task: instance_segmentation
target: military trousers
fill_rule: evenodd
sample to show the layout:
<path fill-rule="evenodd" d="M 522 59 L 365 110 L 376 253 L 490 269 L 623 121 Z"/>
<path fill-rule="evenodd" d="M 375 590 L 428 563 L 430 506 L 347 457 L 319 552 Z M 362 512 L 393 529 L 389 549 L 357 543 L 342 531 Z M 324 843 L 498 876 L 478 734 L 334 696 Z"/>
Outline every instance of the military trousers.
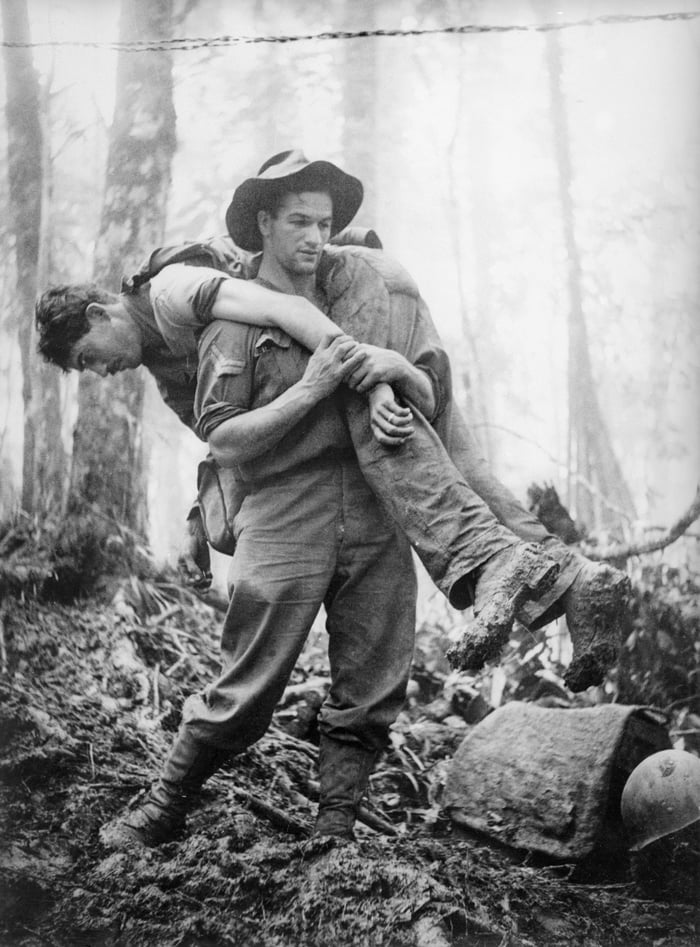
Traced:
<path fill-rule="evenodd" d="M 236 547 L 229 571 L 230 602 L 222 633 L 222 672 L 208 689 L 187 699 L 183 712 L 183 722 L 195 739 L 238 753 L 264 735 L 321 606 L 325 606 L 331 685 L 318 717 L 321 731 L 336 740 L 358 744 L 371 751 L 385 747 L 389 729 L 402 706 L 412 658 L 415 628 L 416 581 L 410 546 L 377 501 L 351 453 L 314 460 L 269 482 L 252 484 L 235 519 Z"/>

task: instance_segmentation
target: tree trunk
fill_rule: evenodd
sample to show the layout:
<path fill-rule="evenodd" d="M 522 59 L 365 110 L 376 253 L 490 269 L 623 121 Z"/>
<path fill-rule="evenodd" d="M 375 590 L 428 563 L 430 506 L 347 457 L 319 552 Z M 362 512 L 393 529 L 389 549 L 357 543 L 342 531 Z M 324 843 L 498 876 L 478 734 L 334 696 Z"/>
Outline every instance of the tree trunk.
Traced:
<path fill-rule="evenodd" d="M 364 196 L 359 218 L 363 225 L 376 229 L 381 239 L 381 228 L 378 215 L 376 177 L 377 161 L 376 148 L 377 46 L 378 39 L 366 38 L 346 41 L 341 46 L 344 57 L 343 65 L 338 74 L 342 87 L 342 166 L 361 179 L 364 189 Z M 372 30 L 375 25 L 375 12 L 373 6 L 369 4 L 363 17 L 363 29 Z M 346 3 L 345 15 L 347 29 L 351 30 L 355 21 L 352 3 Z"/>
<path fill-rule="evenodd" d="M 569 401 L 569 439 L 568 458 L 569 480 L 567 503 L 574 512 L 577 519 L 591 527 L 620 526 L 620 513 L 625 518 L 635 519 L 634 503 L 613 448 L 607 425 L 600 409 L 591 363 L 586 323 L 583 310 L 581 263 L 575 236 L 575 220 L 572 193 L 573 177 L 567 116 L 561 80 L 562 72 L 561 39 L 557 31 L 546 32 L 546 49 L 554 143 L 558 175 L 558 189 L 564 232 L 564 241 L 568 262 L 569 332 L 568 379 Z M 536 4 L 548 20 L 555 21 L 556 8 L 549 0 Z"/>
<path fill-rule="evenodd" d="M 24 437 L 22 487 L 22 508 L 28 512 L 42 512 L 60 506 L 66 463 L 61 437 L 59 376 L 53 367 L 46 365 L 36 354 L 33 321 L 33 307 L 37 290 L 42 203 L 42 165 L 43 137 L 40 116 L 40 87 L 30 48 L 5 47 L 3 51 L 7 89 L 8 173 L 10 215 L 15 244 L 16 266 L 16 291 L 15 306 L 18 317 L 18 337 L 21 356 L 24 415 Z M 7 41 L 30 43 L 27 0 L 2 0 L 3 33 Z"/>
<path fill-rule="evenodd" d="M 165 214 L 176 142 L 172 82 L 172 58 L 169 51 L 121 52 L 118 60 L 116 101 L 108 155 L 104 201 L 93 276 L 98 284 L 117 292 L 122 274 L 136 267 L 151 247 L 163 242 Z M 107 381 L 85 372 L 80 379 L 78 424 L 76 428 L 73 458 L 72 497 L 74 505 L 85 502 L 143 536 L 147 525 L 145 469 L 141 432 L 144 380 L 139 371 L 122 373 Z M 147 4 L 136 0 L 122 0 L 120 41 L 170 38 L 173 0 L 153 0 Z"/>
<path fill-rule="evenodd" d="M 485 458 L 490 461 L 493 455 L 488 410 L 489 399 L 482 366 L 487 360 L 483 359 L 484 337 L 488 332 L 482 322 L 482 316 L 489 311 L 489 289 L 490 235 L 487 228 L 490 216 L 485 210 L 484 190 L 485 166 L 481 156 L 488 155 L 488 142 L 480 137 L 478 148 L 473 145 L 473 136 L 467 135 L 467 159 L 463 165 L 460 160 L 458 144 L 461 128 L 474 124 L 473 103 L 468 102 L 469 77 L 478 76 L 478 70 L 468 68 L 466 45 L 463 41 L 459 43 L 457 79 L 458 90 L 454 129 L 447 156 L 449 189 L 448 194 L 453 196 L 447 201 L 447 220 L 451 235 L 450 244 L 453 248 L 461 317 L 462 333 L 467 345 L 468 362 L 463 371 L 463 380 L 466 400 L 465 409 L 469 422 L 478 432 L 479 441 Z M 459 195 L 464 188 L 465 175 L 468 182 L 470 209 L 469 217 L 473 235 L 474 255 L 474 310 L 470 313 L 470 301 L 465 278 L 465 260 L 467 256 L 463 238 L 466 225 L 461 213 Z"/>

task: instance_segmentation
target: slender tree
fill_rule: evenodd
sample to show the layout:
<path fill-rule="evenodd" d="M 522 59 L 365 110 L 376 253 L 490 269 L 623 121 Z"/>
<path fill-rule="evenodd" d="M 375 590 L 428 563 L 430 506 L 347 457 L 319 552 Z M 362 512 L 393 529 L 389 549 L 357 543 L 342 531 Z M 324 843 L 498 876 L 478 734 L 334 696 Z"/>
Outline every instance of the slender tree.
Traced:
<path fill-rule="evenodd" d="M 14 236 L 16 263 L 16 292 L 14 306 L 18 319 L 18 334 L 22 371 L 22 389 L 24 409 L 24 435 L 22 489 L 22 508 L 29 512 L 42 512 L 56 506 L 61 500 L 66 463 L 61 438 L 59 375 L 36 355 L 32 313 L 38 284 L 43 182 L 42 160 L 44 141 L 40 111 L 40 82 L 32 61 L 31 49 L 26 46 L 7 47 L 3 49 L 7 95 L 6 113 L 8 144 L 9 215 Z M 2 17 L 4 37 L 17 43 L 28 44 L 31 38 L 26 0 L 2 0 Z"/>
<path fill-rule="evenodd" d="M 475 136 L 467 135 L 466 159 L 462 158 L 460 145 L 464 127 L 471 129 L 475 122 L 474 105 L 469 94 L 470 81 L 478 73 L 474 66 L 479 64 L 480 50 L 472 51 L 468 61 L 467 44 L 462 40 L 457 49 L 458 65 L 456 72 L 456 102 L 454 126 L 447 154 L 447 177 L 449 188 L 446 219 L 450 234 L 450 245 L 453 249 L 463 337 L 466 343 L 467 361 L 462 373 L 466 401 L 465 408 L 471 423 L 480 426 L 480 443 L 485 456 L 490 460 L 492 453 L 489 420 L 489 394 L 482 365 L 487 329 L 484 318 L 489 311 L 489 275 L 491 242 L 489 228 L 490 215 L 486 207 L 484 183 L 489 152 L 489 142 L 482 129 L 478 147 L 474 146 Z M 471 226 L 474 251 L 473 286 L 474 307 L 470 305 L 465 264 L 464 234 L 467 226 Z M 469 201 L 468 222 L 464 219 L 459 195 L 464 188 L 465 177 Z M 471 6 L 469 15 L 475 15 Z"/>
<path fill-rule="evenodd" d="M 568 263 L 569 331 L 568 364 L 569 420 L 568 453 L 569 485 L 568 501 L 578 518 L 591 526 L 613 526 L 619 524 L 619 512 L 630 518 L 635 518 L 634 503 L 615 453 L 606 421 L 600 408 L 591 361 L 588 335 L 583 306 L 581 261 L 575 236 L 575 212 L 572 197 L 573 174 L 566 104 L 562 88 L 562 59 L 560 35 L 558 31 L 548 31 L 545 38 L 551 115 L 558 179 L 558 194 L 562 218 L 564 242 Z M 556 7 L 548 0 L 544 0 L 536 5 L 552 23 L 556 19 Z M 606 505 L 600 504 L 600 496 L 610 501 Z"/>
<path fill-rule="evenodd" d="M 340 47 L 344 56 L 343 68 L 337 73 L 341 83 L 342 145 L 342 154 L 345 167 L 352 170 L 363 182 L 364 195 L 361 219 L 367 224 L 381 230 L 378 214 L 377 185 L 377 87 L 379 68 L 377 60 L 378 40 L 374 38 L 360 38 L 344 41 Z M 343 13 L 347 29 L 357 28 L 352 0 L 345 0 Z M 363 20 L 363 28 L 370 30 L 375 29 L 376 15 L 373 5 L 368 5 Z"/>
<path fill-rule="evenodd" d="M 149 248 L 162 242 L 175 139 L 171 53 L 162 49 L 136 52 L 120 51 L 117 69 L 117 90 L 107 163 L 104 199 L 94 272 L 95 282 L 117 291 L 121 275 L 137 265 Z M 141 534 L 145 534 L 147 515 L 141 421 L 145 383 L 140 372 L 126 372 L 106 382 L 87 372 L 80 378 L 79 413 L 73 452 L 72 500 L 75 505 L 87 504 Z M 149 40 L 156 42 L 171 36 L 173 0 L 121 0 L 120 41 Z"/>
<path fill-rule="evenodd" d="M 451 45 L 449 53 L 452 57 L 450 100 L 454 101 L 446 146 L 440 167 L 443 182 L 441 213 L 455 278 L 464 356 L 458 364 L 463 388 L 463 409 L 478 435 L 482 451 L 489 460 L 492 454 L 489 419 L 489 394 L 483 370 L 487 328 L 485 320 L 489 310 L 488 285 L 488 265 L 490 245 L 483 186 L 489 144 L 468 134 L 475 123 L 475 107 L 470 94 L 477 74 L 480 54 L 468 43 L 458 40 Z M 419 44 L 414 45 L 414 58 L 417 73 L 421 75 L 427 91 L 431 94 L 440 74 L 445 72 L 447 60 L 437 61 Z M 478 17 L 474 2 L 464 8 L 458 3 L 447 3 L 445 12 L 453 18 L 464 15 L 468 19 Z M 428 19 L 434 14 L 434 5 L 426 0 L 419 8 L 421 14 Z M 474 265 L 469 271 L 467 263 L 472 245 Z M 443 104 L 436 123 L 442 125 L 445 108 Z"/>

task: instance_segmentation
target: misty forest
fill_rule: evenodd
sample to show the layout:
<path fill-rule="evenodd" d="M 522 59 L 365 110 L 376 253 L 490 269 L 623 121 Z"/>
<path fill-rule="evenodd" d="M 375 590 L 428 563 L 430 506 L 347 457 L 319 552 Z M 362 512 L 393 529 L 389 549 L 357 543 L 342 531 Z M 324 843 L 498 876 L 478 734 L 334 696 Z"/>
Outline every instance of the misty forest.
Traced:
<path fill-rule="evenodd" d="M 691 947 L 700 935 L 700 706 L 700 353 L 697 328 L 700 305 L 700 2 L 689 0 L 312 0 L 1 0 L 0 349 L 0 942 L 9 947 L 365 947 L 633 947 Z M 108 851 L 99 828 L 144 798 L 180 725 L 183 702 L 218 676 L 230 557 L 211 550 L 211 587 L 184 573 L 180 557 L 206 445 L 166 405 L 144 366 L 105 378 L 52 365 L 38 353 L 34 300 L 51 285 L 93 282 L 116 293 L 155 248 L 221 236 L 233 191 L 271 156 L 292 149 L 335 164 L 361 180 L 365 195 L 353 225 L 375 231 L 383 250 L 414 279 L 450 358 L 454 399 L 492 472 L 559 540 L 589 560 L 626 573 L 631 590 L 619 615 L 619 647 L 601 679 L 572 686 L 572 635 L 563 614 L 535 631 L 516 620 L 500 657 L 477 670 L 455 668 L 445 655 L 470 629 L 474 614 L 450 605 L 419 560 L 415 648 L 405 702 L 373 771 L 351 841 L 312 833 L 319 797 L 319 713 L 332 685 L 324 613 L 316 618 L 266 734 L 207 781 L 182 838 L 151 848 Z M 679 753 L 695 775 L 668 804 L 695 813 L 653 830 L 658 813 L 645 809 L 642 847 L 620 812 L 623 789 L 636 766 L 661 751 Z"/>

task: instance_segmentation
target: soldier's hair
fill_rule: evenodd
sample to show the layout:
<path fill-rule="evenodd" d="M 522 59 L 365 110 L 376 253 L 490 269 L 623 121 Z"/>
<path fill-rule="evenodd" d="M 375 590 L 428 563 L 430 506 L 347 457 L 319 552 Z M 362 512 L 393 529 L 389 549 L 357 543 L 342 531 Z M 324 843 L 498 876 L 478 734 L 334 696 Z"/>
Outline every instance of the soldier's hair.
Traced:
<path fill-rule="evenodd" d="M 93 302 L 107 303 L 115 297 L 92 283 L 57 285 L 49 288 L 37 298 L 35 306 L 35 322 L 38 334 L 37 349 L 44 359 L 67 371 L 73 347 L 79 339 L 89 331 L 90 323 L 85 309 Z"/>

